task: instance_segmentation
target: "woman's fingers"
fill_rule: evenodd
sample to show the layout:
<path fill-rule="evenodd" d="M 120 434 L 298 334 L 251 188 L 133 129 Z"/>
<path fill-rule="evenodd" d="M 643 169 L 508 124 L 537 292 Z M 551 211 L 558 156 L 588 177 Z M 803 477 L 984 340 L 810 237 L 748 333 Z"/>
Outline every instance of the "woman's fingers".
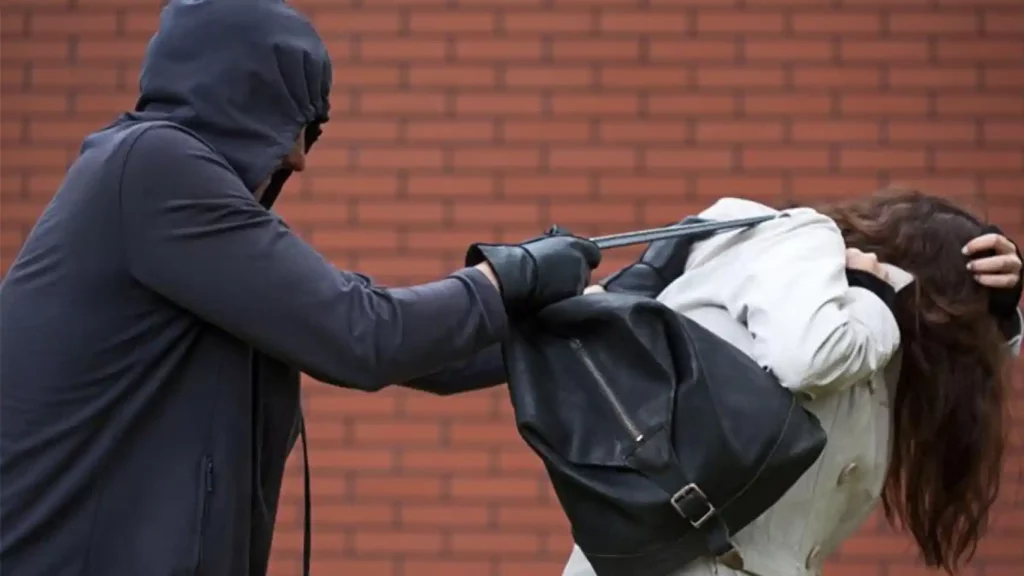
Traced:
<path fill-rule="evenodd" d="M 994 233 L 990 233 L 975 238 L 966 244 L 963 249 L 963 253 L 969 256 L 987 250 L 992 250 L 1001 255 L 1006 254 L 1016 254 L 1016 248 L 1012 242 L 1003 235 Z"/>
<path fill-rule="evenodd" d="M 1022 267 L 1022 263 L 1017 253 L 1015 245 L 1003 235 L 993 233 L 980 236 L 969 242 L 963 249 L 964 254 L 969 256 L 986 251 L 993 251 L 997 255 L 981 258 L 977 258 L 967 263 L 967 267 L 973 274 L 978 283 L 989 288 L 1000 289 L 1009 289 L 1014 287 L 1019 283 Z"/>
<path fill-rule="evenodd" d="M 1020 277 L 1016 274 L 987 274 L 983 275 L 976 275 L 975 278 L 978 283 L 989 288 L 1004 289 L 1013 288 L 1017 283 Z"/>
<path fill-rule="evenodd" d="M 1022 262 L 1015 254 L 1005 254 L 983 258 L 976 259 L 968 263 L 968 268 L 973 272 L 977 274 L 1018 274 L 1022 268 Z"/>

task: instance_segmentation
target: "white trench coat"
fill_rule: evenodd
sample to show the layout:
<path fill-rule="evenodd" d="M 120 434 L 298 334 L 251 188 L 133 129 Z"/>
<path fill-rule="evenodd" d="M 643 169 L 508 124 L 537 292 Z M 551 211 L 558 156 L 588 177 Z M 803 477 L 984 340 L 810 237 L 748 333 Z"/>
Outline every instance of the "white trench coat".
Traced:
<path fill-rule="evenodd" d="M 808 208 L 789 209 L 790 217 L 771 221 L 745 231 L 722 233 L 693 247 L 685 273 L 660 294 L 659 300 L 731 342 L 777 375 L 782 385 L 798 393 L 805 406 L 819 418 L 830 440 L 822 456 L 772 508 L 734 536 L 735 552 L 730 558 L 699 560 L 672 576 L 820 576 L 824 561 L 859 528 L 879 502 L 890 456 L 890 404 L 900 370 L 900 335 L 894 319 L 881 300 L 863 288 L 848 286 L 845 274 L 845 244 L 837 226 L 830 219 Z M 773 213 L 774 209 L 749 201 L 727 197 L 700 214 L 707 219 L 731 219 Z M 578 547 L 574 547 L 562 576 L 594 576 L 594 572 Z M 913 278 L 903 270 L 889 266 L 890 281 L 898 291 Z M 1020 335 L 1011 344 L 1019 353 Z"/>

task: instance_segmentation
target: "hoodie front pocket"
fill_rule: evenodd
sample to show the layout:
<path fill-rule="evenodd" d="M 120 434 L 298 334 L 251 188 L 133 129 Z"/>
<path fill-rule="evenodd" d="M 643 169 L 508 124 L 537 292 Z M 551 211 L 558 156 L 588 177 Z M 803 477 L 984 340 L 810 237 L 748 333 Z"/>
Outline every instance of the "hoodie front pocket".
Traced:
<path fill-rule="evenodd" d="M 205 455 L 202 460 L 195 508 L 195 524 L 193 540 L 193 564 L 195 573 L 199 573 L 202 560 L 204 535 L 207 521 L 209 502 L 210 496 L 213 490 L 213 477 L 214 471 L 213 460 L 210 455 Z"/>

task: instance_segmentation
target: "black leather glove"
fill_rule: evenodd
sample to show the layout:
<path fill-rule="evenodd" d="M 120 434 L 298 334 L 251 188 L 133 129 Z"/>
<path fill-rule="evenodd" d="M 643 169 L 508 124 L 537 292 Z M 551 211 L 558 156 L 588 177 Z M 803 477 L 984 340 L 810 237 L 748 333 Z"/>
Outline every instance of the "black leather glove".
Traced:
<path fill-rule="evenodd" d="M 626 293 L 655 298 L 673 281 L 683 273 L 692 245 L 696 242 L 712 236 L 713 231 L 700 235 L 662 240 L 652 242 L 637 262 L 622 269 L 599 283 L 609 292 Z M 694 224 L 706 222 L 706 219 L 690 216 L 683 220 L 678 224 Z"/>
<path fill-rule="evenodd" d="M 548 234 L 517 245 L 493 244 L 473 244 L 467 252 L 466 266 L 474 266 L 485 261 L 491 266 L 499 282 L 506 310 L 512 313 L 529 313 L 559 301 L 579 295 L 589 284 L 592 270 L 598 266 L 601 260 L 601 253 L 597 246 L 587 239 L 574 236 L 553 228 Z"/>

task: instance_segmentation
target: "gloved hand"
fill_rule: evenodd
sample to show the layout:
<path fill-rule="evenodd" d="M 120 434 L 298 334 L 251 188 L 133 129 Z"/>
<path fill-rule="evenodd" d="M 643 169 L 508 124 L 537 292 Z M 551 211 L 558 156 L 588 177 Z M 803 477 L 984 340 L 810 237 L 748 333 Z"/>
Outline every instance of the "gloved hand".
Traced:
<path fill-rule="evenodd" d="M 516 245 L 494 244 L 474 244 L 469 247 L 466 257 L 466 266 L 474 266 L 486 261 L 490 266 L 498 280 L 506 310 L 512 313 L 529 313 L 564 299 L 579 295 L 589 282 L 592 270 L 598 266 L 601 260 L 601 253 L 597 246 L 588 240 L 553 228 L 548 234 Z"/>
<path fill-rule="evenodd" d="M 622 269 L 599 283 L 608 292 L 627 293 L 653 298 L 657 297 L 668 285 L 684 272 L 692 244 L 713 235 L 713 231 L 700 235 L 662 240 L 652 242 L 636 262 Z M 678 224 L 695 224 L 706 222 L 706 219 L 690 216 L 683 220 Z"/>

